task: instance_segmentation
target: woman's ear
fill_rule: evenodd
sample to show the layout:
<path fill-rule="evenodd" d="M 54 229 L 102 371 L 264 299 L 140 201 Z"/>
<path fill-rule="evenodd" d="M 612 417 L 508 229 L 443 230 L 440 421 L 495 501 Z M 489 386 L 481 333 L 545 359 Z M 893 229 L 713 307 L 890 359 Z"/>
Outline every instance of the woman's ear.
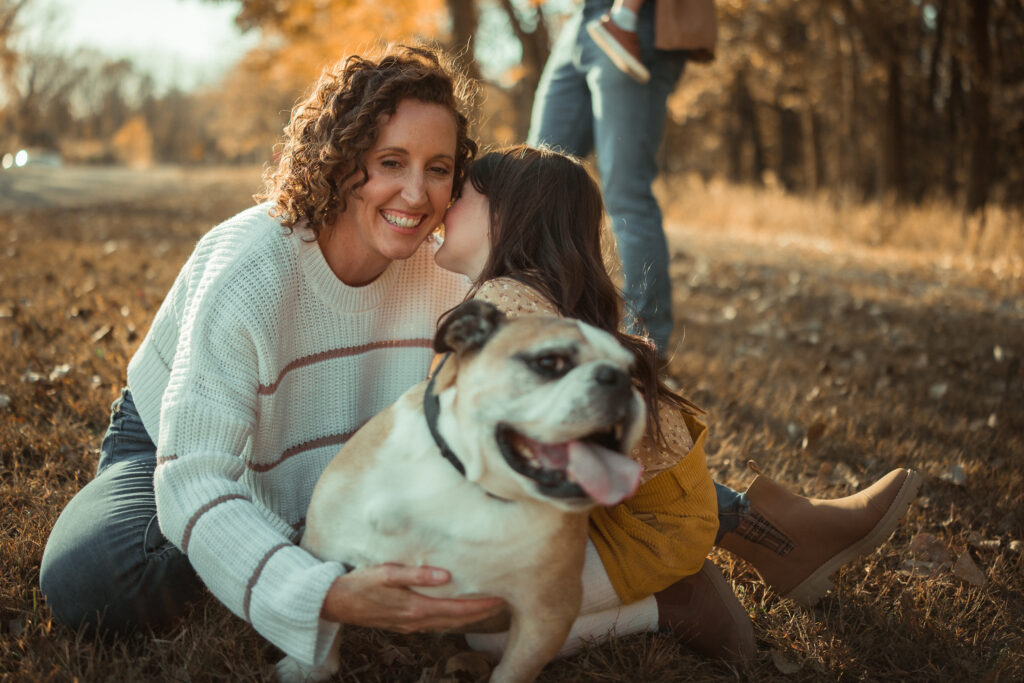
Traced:
<path fill-rule="evenodd" d="M 441 323 L 434 339 L 434 352 L 441 353 L 452 351 L 459 354 L 482 347 L 507 320 L 506 316 L 495 306 L 486 302 L 472 299 L 461 304 L 447 315 Z"/>

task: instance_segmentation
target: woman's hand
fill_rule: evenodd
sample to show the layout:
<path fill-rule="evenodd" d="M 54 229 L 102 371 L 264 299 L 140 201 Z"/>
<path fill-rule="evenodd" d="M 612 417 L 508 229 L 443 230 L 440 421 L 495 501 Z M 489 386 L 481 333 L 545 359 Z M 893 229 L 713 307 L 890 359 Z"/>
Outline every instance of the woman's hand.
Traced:
<path fill-rule="evenodd" d="M 384 564 L 376 566 L 357 569 L 336 579 L 329 590 L 321 612 L 321 617 L 327 620 L 348 624 L 384 629 L 405 634 L 420 631 L 444 631 L 491 617 L 501 612 L 506 604 L 501 598 L 434 598 L 416 593 L 409 586 L 435 586 L 447 583 L 451 576 L 446 570 L 430 567 L 410 567 L 394 564 Z"/>

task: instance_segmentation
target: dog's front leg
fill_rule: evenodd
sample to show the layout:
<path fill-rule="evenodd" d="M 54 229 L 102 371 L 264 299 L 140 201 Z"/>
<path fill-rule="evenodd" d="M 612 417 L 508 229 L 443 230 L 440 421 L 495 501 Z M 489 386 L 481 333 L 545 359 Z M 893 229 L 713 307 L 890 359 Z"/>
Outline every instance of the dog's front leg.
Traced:
<path fill-rule="evenodd" d="M 316 683 L 329 680 L 340 668 L 340 645 L 342 629 L 340 629 L 334 639 L 324 662 L 318 668 L 311 668 L 304 665 L 292 657 L 288 656 L 279 661 L 275 666 L 275 673 L 278 683 Z"/>
<path fill-rule="evenodd" d="M 570 590 L 554 602 L 541 599 L 539 594 L 525 604 L 521 602 L 511 606 L 511 621 L 507 643 L 502 657 L 491 678 L 492 683 L 528 683 L 534 680 L 548 662 L 554 658 L 564 644 L 579 611 L 581 594 L 577 583 L 576 591 Z"/>

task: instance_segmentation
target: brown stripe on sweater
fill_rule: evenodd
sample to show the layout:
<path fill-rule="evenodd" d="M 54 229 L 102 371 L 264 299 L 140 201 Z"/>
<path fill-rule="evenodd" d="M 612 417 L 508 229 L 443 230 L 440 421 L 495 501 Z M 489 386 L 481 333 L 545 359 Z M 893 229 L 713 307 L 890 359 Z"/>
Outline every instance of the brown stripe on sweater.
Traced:
<path fill-rule="evenodd" d="M 273 555 L 278 551 L 292 544 L 287 543 L 282 543 L 275 546 L 264 555 L 251 576 L 246 587 L 243 604 L 243 615 L 246 620 L 251 622 L 250 615 L 250 607 L 252 592 L 265 566 Z"/>
<path fill-rule="evenodd" d="M 387 340 L 329 350 L 299 358 L 288 363 L 273 383 L 269 385 L 259 384 L 257 390 L 258 395 L 269 395 L 274 393 L 280 385 L 286 375 L 294 370 L 324 361 L 357 355 L 380 349 L 403 348 L 422 348 L 433 349 L 433 339 L 421 338 L 416 339 L 394 340 Z"/>
<path fill-rule="evenodd" d="M 159 456 L 156 461 L 158 466 L 165 464 L 168 462 L 178 459 L 179 455 L 171 455 L 167 456 Z"/>
<path fill-rule="evenodd" d="M 273 462 L 269 463 L 261 463 L 247 462 L 248 468 L 255 472 L 262 473 L 266 472 L 276 467 L 281 464 L 286 460 L 294 456 L 308 451 L 327 446 L 344 444 L 360 428 L 357 428 L 343 433 L 330 435 L 295 445 L 284 451 L 280 458 Z"/>
<path fill-rule="evenodd" d="M 227 494 L 212 500 L 203 506 L 189 519 L 184 532 L 181 547 L 183 553 L 187 555 L 190 538 L 193 529 L 199 518 L 208 511 L 219 504 L 232 500 L 239 499 L 249 501 L 250 497 L 240 494 Z"/>

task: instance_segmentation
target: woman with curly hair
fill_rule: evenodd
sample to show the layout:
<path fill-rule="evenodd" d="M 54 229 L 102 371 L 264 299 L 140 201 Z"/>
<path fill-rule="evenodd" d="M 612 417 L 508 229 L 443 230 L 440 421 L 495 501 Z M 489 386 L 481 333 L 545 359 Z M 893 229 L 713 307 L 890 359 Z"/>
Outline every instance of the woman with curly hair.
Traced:
<path fill-rule="evenodd" d="M 466 90 L 464 80 L 438 53 L 402 47 L 376 59 L 353 57 L 328 70 L 293 112 L 281 163 L 267 178 L 266 202 L 242 212 L 205 234 L 179 274 L 127 369 L 127 386 L 113 406 L 95 477 L 67 504 L 49 537 L 39 579 L 51 610 L 61 622 L 123 632 L 176 620 L 205 587 L 270 641 L 302 662 L 322 662 L 341 622 L 404 631 L 446 629 L 492 616 L 502 603 L 495 599 L 439 600 L 416 594 L 408 586 L 441 584 L 449 579 L 443 568 L 384 566 L 348 572 L 336 562 L 322 562 L 297 546 L 311 492 L 326 463 L 357 428 L 427 374 L 436 319 L 466 296 L 468 280 L 436 269 L 431 234 L 440 223 L 476 151 L 462 109 Z"/>

